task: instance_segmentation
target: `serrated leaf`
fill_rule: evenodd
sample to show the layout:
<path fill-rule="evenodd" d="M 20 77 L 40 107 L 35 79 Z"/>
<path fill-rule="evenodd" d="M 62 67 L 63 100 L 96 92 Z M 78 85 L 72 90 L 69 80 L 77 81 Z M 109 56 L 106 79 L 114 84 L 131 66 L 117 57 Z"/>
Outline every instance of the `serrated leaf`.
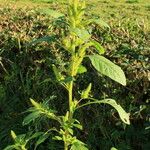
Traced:
<path fill-rule="evenodd" d="M 77 72 L 79 73 L 77 74 L 81 74 L 87 72 L 86 66 L 85 68 L 83 65 L 80 65 Z"/>
<path fill-rule="evenodd" d="M 122 69 L 118 66 L 109 60 L 102 56 L 98 55 L 91 55 L 87 57 L 91 58 L 90 59 L 92 63 L 92 64 L 96 70 L 104 75 L 108 76 L 109 77 L 113 80 L 125 86 L 126 84 L 126 78 L 124 73 Z"/>
<path fill-rule="evenodd" d="M 92 44 L 96 49 L 99 54 L 104 54 L 105 52 L 104 48 L 101 46 L 101 44 L 96 41 L 91 41 Z"/>
<path fill-rule="evenodd" d="M 34 111 L 36 112 L 33 112 L 26 116 L 23 121 L 23 125 L 27 125 L 28 124 L 39 117 L 41 113 L 38 111 Z"/>

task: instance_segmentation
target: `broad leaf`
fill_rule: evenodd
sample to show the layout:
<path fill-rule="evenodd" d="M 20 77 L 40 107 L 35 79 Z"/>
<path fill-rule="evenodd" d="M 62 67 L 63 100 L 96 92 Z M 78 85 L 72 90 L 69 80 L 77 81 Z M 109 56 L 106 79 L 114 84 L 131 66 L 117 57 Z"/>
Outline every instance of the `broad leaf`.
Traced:
<path fill-rule="evenodd" d="M 109 77 L 115 81 L 125 86 L 126 84 L 126 79 L 125 75 L 123 71 L 120 67 L 116 65 L 112 62 L 104 57 L 99 55 L 89 55 L 91 56 L 87 56 L 89 57 L 91 61 L 93 66 L 94 66 L 97 71 Z"/>

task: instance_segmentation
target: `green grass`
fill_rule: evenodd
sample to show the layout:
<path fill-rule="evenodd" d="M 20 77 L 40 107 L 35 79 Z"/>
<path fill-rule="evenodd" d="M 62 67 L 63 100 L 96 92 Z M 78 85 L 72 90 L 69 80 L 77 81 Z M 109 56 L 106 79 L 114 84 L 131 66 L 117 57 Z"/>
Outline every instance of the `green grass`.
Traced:
<path fill-rule="evenodd" d="M 117 21 L 122 19 L 125 18 L 133 19 L 137 21 L 137 22 L 141 22 L 145 21 L 144 22 L 148 29 L 149 28 L 148 24 L 150 24 L 150 12 L 149 14 L 150 9 L 149 8 L 150 0 L 141 0 L 129 2 L 128 1 L 110 0 L 87 0 L 88 6 L 89 11 L 94 15 L 100 16 L 102 18 L 106 21 L 117 20 Z M 10 7 L 14 9 L 18 8 L 25 9 L 27 8 L 32 9 L 36 9 L 41 8 L 43 9 L 53 7 L 54 9 L 54 6 L 57 10 L 61 10 L 63 11 L 64 6 L 63 4 L 64 0 L 57 0 L 57 2 L 63 2 L 62 3 L 62 5 L 58 5 L 52 2 L 56 2 L 55 0 L 0 0 L 0 8 Z"/>

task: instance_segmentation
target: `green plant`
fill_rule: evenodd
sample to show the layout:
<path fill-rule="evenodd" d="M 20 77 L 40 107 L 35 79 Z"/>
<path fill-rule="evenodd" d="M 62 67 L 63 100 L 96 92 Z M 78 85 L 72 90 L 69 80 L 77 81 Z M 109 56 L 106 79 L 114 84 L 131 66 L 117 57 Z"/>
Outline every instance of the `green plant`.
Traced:
<path fill-rule="evenodd" d="M 68 8 L 66 20 L 66 24 L 68 24 L 67 29 L 68 29 L 66 33 L 64 33 L 62 40 L 57 43 L 64 49 L 65 49 L 69 56 L 69 61 L 62 71 L 57 68 L 57 66 L 53 65 L 53 70 L 57 80 L 68 92 L 68 100 L 69 108 L 65 115 L 61 116 L 57 115 L 57 114 L 54 110 L 50 109 L 47 100 L 42 103 L 38 103 L 34 100 L 30 99 L 33 107 L 29 108 L 27 111 L 31 113 L 27 116 L 26 116 L 23 122 L 23 125 L 27 125 L 36 119 L 46 117 L 46 118 L 55 120 L 59 124 L 59 128 L 53 128 L 49 130 L 43 134 L 39 134 L 39 142 L 36 142 L 35 148 L 49 137 L 49 132 L 54 131 L 58 133 L 58 135 L 53 137 L 55 140 L 59 140 L 64 142 L 64 150 L 69 150 L 67 149 L 75 150 L 79 149 L 84 150 L 88 149 L 85 143 L 79 140 L 74 134 L 74 128 L 78 128 L 78 129 L 82 130 L 82 126 L 78 120 L 74 118 L 75 111 L 85 106 L 93 104 L 109 104 L 117 110 L 122 121 L 127 124 L 130 124 L 129 118 L 129 114 L 125 112 L 123 108 L 118 104 L 117 104 L 115 100 L 109 98 L 101 100 L 98 100 L 89 95 L 92 89 L 92 85 L 90 82 L 86 89 L 81 92 L 77 97 L 73 92 L 74 86 L 76 80 L 76 76 L 83 73 L 87 71 L 87 69 L 82 63 L 84 58 L 89 59 L 96 70 L 100 73 L 109 77 L 113 80 L 125 86 L 126 84 L 126 79 L 124 74 L 121 68 L 113 63 L 109 60 L 102 56 L 105 51 L 103 47 L 97 41 L 92 39 L 90 32 L 91 29 L 89 25 L 94 24 L 102 25 L 108 27 L 105 23 L 96 19 L 91 19 L 87 21 L 84 19 L 85 7 L 85 2 L 77 0 L 68 0 Z M 15 145 L 17 144 L 22 150 L 26 150 L 26 143 L 18 144 L 18 140 L 15 140 Z M 10 149 L 13 148 L 17 149 L 18 147 L 9 146 Z M 26 142 L 32 139 L 31 138 L 27 138 Z M 18 137 L 14 136 L 12 137 L 15 139 Z M 90 48 L 93 46 L 94 50 Z M 65 101 L 67 98 L 65 96 Z M 7 147 L 5 150 L 9 148 Z"/>

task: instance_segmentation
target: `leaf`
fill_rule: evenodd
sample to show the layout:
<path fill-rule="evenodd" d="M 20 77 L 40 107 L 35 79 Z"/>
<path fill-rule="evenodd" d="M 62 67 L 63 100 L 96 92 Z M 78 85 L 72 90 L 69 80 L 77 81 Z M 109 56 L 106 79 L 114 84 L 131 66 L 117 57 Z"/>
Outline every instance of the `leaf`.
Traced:
<path fill-rule="evenodd" d="M 47 36 L 37 39 L 35 39 L 31 42 L 28 44 L 26 45 L 29 46 L 34 44 L 35 45 L 39 43 L 45 42 L 50 43 L 56 41 L 55 38 L 57 37 L 53 36 Z"/>
<path fill-rule="evenodd" d="M 100 18 L 98 19 L 93 19 L 90 21 L 100 26 L 101 27 L 110 28 L 110 26 L 105 22 L 101 19 Z"/>
<path fill-rule="evenodd" d="M 74 77 L 70 76 L 67 77 L 63 80 L 59 81 L 63 83 L 68 83 L 72 81 L 75 81 Z"/>
<path fill-rule="evenodd" d="M 88 32 L 88 31 L 84 29 L 75 28 L 70 30 L 78 36 L 78 37 L 84 41 L 87 41 L 91 36 Z"/>
<path fill-rule="evenodd" d="M 49 15 L 54 18 L 57 19 L 57 18 L 65 16 L 65 15 L 57 11 L 50 9 L 42 9 L 39 11 L 43 14 Z"/>
<path fill-rule="evenodd" d="M 18 148 L 14 145 L 10 145 L 5 148 L 2 150 L 15 150 L 13 149 Z"/>
<path fill-rule="evenodd" d="M 114 147 L 112 147 L 111 150 L 118 150 Z"/>
<path fill-rule="evenodd" d="M 82 125 L 78 124 L 73 124 L 73 126 L 81 130 L 83 129 Z"/>
<path fill-rule="evenodd" d="M 33 99 L 30 98 L 30 100 L 32 104 L 35 108 L 41 108 L 41 105 L 33 100 Z"/>
<path fill-rule="evenodd" d="M 55 76 L 58 82 L 59 81 L 64 79 L 64 78 L 59 71 L 57 67 L 53 64 L 54 65 L 52 65 Z"/>
<path fill-rule="evenodd" d="M 101 44 L 94 40 L 90 42 L 92 43 L 92 44 L 96 49 L 99 54 L 104 54 L 105 52 L 104 48 L 101 46 Z"/>
<path fill-rule="evenodd" d="M 77 74 L 81 74 L 87 72 L 86 66 L 85 68 L 83 65 L 80 65 L 77 72 L 79 73 Z"/>
<path fill-rule="evenodd" d="M 14 131 L 12 129 L 11 131 L 11 135 L 14 140 L 15 140 L 17 136 L 16 135 Z"/>
<path fill-rule="evenodd" d="M 36 138 L 42 135 L 43 134 L 45 133 L 43 132 L 37 132 L 33 134 L 29 137 L 29 140 Z"/>
<path fill-rule="evenodd" d="M 36 111 L 34 112 L 33 112 L 26 116 L 23 121 L 23 125 L 27 125 L 28 124 L 39 117 L 41 113 L 39 112 L 41 111 Z"/>
<path fill-rule="evenodd" d="M 84 99 L 88 98 L 89 96 L 89 92 L 90 94 L 92 84 L 90 83 L 86 89 L 82 91 L 81 98 Z"/>
<path fill-rule="evenodd" d="M 35 150 L 37 147 L 37 146 L 44 142 L 49 136 L 49 134 L 42 134 L 44 135 L 40 136 L 35 145 Z"/>
<path fill-rule="evenodd" d="M 84 143 L 79 140 L 76 139 L 74 143 L 73 141 L 73 143 L 70 150 L 88 150 L 88 149 L 85 145 Z"/>
<path fill-rule="evenodd" d="M 99 55 L 89 55 L 91 56 L 87 56 L 89 57 L 91 61 L 93 66 L 94 66 L 97 71 L 109 77 L 113 80 L 125 86 L 126 84 L 126 79 L 125 75 L 123 71 L 120 67 L 116 65 L 112 62 L 104 57 Z"/>
<path fill-rule="evenodd" d="M 130 123 L 130 122 L 129 118 L 130 114 L 125 112 L 125 110 L 118 104 L 117 104 L 115 100 L 111 99 L 98 100 L 93 98 L 88 98 L 94 101 L 90 102 L 88 102 L 78 107 L 79 108 L 92 104 L 97 104 L 95 103 L 99 104 L 104 103 L 104 104 L 108 104 L 115 108 L 117 110 L 120 117 L 123 122 L 129 125 Z"/>
<path fill-rule="evenodd" d="M 62 137 L 58 136 L 56 136 L 52 139 L 62 141 Z"/>

